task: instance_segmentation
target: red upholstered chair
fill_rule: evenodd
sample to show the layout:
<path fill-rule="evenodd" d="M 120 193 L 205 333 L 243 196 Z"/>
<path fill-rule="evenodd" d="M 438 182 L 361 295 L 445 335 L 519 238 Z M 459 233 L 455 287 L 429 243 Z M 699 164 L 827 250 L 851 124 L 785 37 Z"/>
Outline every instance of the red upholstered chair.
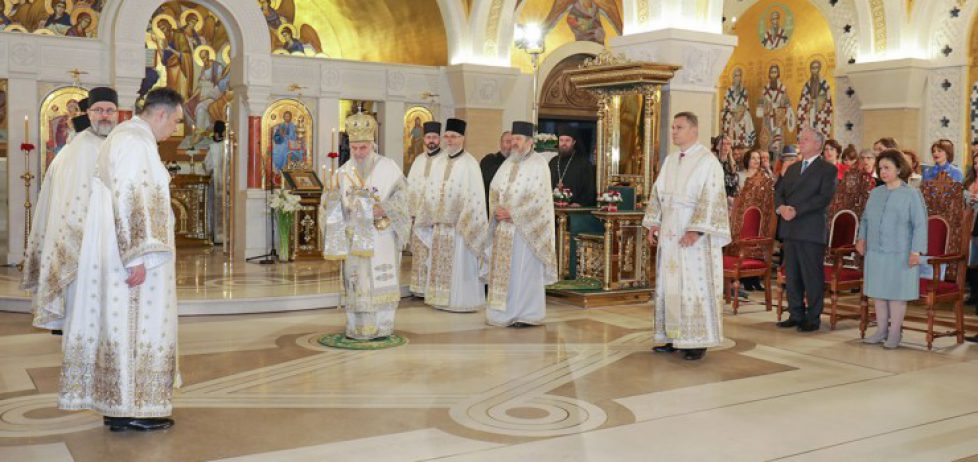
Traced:
<path fill-rule="evenodd" d="M 739 307 L 738 293 L 741 278 L 750 277 L 760 277 L 764 281 L 766 310 L 771 311 L 771 270 L 775 228 L 774 199 L 774 180 L 764 174 L 757 174 L 748 179 L 735 201 L 731 216 L 731 233 L 734 241 L 726 247 L 723 259 L 724 294 L 726 303 L 732 301 L 733 314 L 737 314 Z"/>
<path fill-rule="evenodd" d="M 920 278 L 920 297 L 917 302 L 926 305 L 925 313 L 907 311 L 903 329 L 926 333 L 927 347 L 931 350 L 934 338 L 954 335 L 959 344 L 964 342 L 964 324 L 963 305 L 966 265 L 969 249 L 972 221 L 972 210 L 965 206 L 963 198 L 963 185 L 942 172 L 935 179 L 923 182 L 920 188 L 928 210 L 928 256 L 935 280 Z M 863 294 L 860 327 L 863 337 L 869 324 L 869 299 Z M 935 309 L 936 303 L 954 303 L 951 316 L 939 316 Z M 923 328 L 909 325 L 907 321 L 925 324 Z M 951 329 L 936 332 L 935 325 Z M 941 266 L 945 267 L 943 278 L 941 276 Z"/>
<path fill-rule="evenodd" d="M 838 183 L 835 194 L 827 212 L 828 218 L 829 232 L 824 269 L 825 285 L 831 300 L 824 314 L 829 316 L 830 329 L 834 329 L 839 319 L 861 319 L 861 310 L 859 305 L 850 306 L 840 305 L 838 301 L 840 292 L 862 288 L 863 260 L 854 249 L 858 231 L 859 221 L 875 183 L 871 175 L 865 174 L 859 169 L 850 169 L 844 175 L 842 180 Z M 779 294 L 777 310 L 778 320 L 782 319 L 784 291 L 784 271 L 779 269 L 778 276 L 779 286 L 783 288 Z M 840 308 L 846 309 L 844 313 Z"/>

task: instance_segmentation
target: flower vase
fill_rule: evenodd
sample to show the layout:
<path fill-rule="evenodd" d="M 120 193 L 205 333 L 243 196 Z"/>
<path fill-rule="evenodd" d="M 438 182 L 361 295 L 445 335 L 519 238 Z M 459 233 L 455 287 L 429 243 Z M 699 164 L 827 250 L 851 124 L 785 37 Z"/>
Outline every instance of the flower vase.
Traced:
<path fill-rule="evenodd" d="M 277 227 L 278 247 L 277 251 L 279 261 L 284 262 L 291 261 L 291 242 L 294 217 L 294 212 L 284 212 L 278 211 L 276 223 Z"/>
<path fill-rule="evenodd" d="M 608 204 L 608 212 L 617 212 L 618 210 L 617 204 L 612 202 Z"/>

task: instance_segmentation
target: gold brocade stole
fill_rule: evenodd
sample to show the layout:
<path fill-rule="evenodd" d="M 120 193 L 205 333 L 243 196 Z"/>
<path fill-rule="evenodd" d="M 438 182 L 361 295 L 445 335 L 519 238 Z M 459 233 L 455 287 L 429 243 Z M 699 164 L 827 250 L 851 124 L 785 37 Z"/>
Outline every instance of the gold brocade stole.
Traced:
<path fill-rule="evenodd" d="M 506 307 L 510 278 L 510 267 L 512 256 L 512 248 L 515 231 L 515 224 L 510 221 L 499 221 L 493 232 L 493 241 L 489 279 L 489 287 L 487 301 L 487 308 L 496 310 L 504 311 Z M 526 158 L 514 163 L 507 178 L 507 186 L 500 199 L 499 204 L 507 204 L 512 197 L 512 190 L 519 173 L 519 167 Z"/>
<path fill-rule="evenodd" d="M 446 194 L 446 186 L 450 179 L 452 171 L 457 159 L 461 158 L 461 153 L 453 159 L 450 155 L 446 160 L 447 164 L 442 179 L 439 195 L 438 209 L 433 217 L 433 231 L 427 287 L 425 291 L 425 302 L 432 305 L 447 306 L 450 300 L 455 244 L 455 224 L 445 222 Z"/>

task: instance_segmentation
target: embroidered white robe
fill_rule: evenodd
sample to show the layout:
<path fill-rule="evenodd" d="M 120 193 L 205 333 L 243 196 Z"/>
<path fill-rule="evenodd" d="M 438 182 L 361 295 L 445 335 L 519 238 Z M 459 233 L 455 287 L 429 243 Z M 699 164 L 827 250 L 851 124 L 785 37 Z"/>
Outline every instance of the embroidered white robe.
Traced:
<path fill-rule="evenodd" d="M 414 222 L 419 212 L 424 209 L 425 191 L 433 187 L 431 171 L 435 160 L 445 156 L 440 148 L 433 152 L 425 152 L 415 158 L 408 175 L 407 179 L 409 191 L 409 204 L 411 216 Z M 423 297 L 427 286 L 430 263 L 430 256 L 429 247 L 424 244 L 413 228 L 410 239 L 410 249 L 412 256 L 409 289 L 415 296 Z"/>
<path fill-rule="evenodd" d="M 225 167 L 225 141 L 210 143 L 204 162 L 204 167 L 211 176 L 208 192 L 209 209 L 211 209 L 210 220 L 212 242 L 216 244 L 223 243 L 226 238 L 224 233 L 225 199 L 227 181 Z"/>
<path fill-rule="evenodd" d="M 374 153 L 367 159 L 366 164 L 373 166 L 365 172 L 357 172 L 352 159 L 338 169 L 338 180 L 348 226 L 361 213 L 372 213 L 372 210 L 359 210 L 353 195 L 356 189 L 367 189 L 384 210 L 391 223 L 385 230 L 379 230 L 374 227 L 368 227 L 369 236 L 361 236 L 363 241 L 372 242 L 372 248 L 367 255 L 351 251 L 345 260 L 343 274 L 346 292 L 345 305 L 347 312 L 346 336 L 355 339 L 371 339 L 389 336 L 393 333 L 396 308 L 400 300 L 400 268 L 401 252 L 409 238 L 410 226 L 407 184 L 397 164 L 392 160 Z"/>
<path fill-rule="evenodd" d="M 516 323 L 538 324 L 545 318 L 545 286 L 557 282 L 554 212 L 549 169 L 547 162 L 540 154 L 532 152 L 525 154 L 511 154 L 501 166 L 490 185 L 490 233 L 492 237 L 488 281 L 489 286 L 486 315 L 488 324 L 506 326 Z M 509 211 L 513 221 L 497 221 L 494 212 L 501 206 Z"/>
<path fill-rule="evenodd" d="M 423 205 L 416 219 L 417 234 L 430 253 L 430 263 L 425 298 L 426 303 L 437 308 L 457 312 L 469 312 L 476 311 L 485 305 L 485 290 L 480 276 L 489 237 L 481 170 L 477 161 L 468 153 L 463 151 L 451 156 L 440 156 L 434 161 L 433 176 L 425 193 Z"/>
<path fill-rule="evenodd" d="M 728 214 L 722 167 L 714 155 L 704 145 L 696 144 L 688 150 L 682 160 L 678 151 L 668 156 L 653 188 L 643 222 L 644 227 L 659 226 L 653 323 L 655 343 L 672 343 L 675 348 L 704 348 L 718 345 L 723 341 L 722 322 L 723 297 L 722 262 L 722 247 L 731 242 Z M 686 231 L 694 231 L 703 233 L 692 246 L 682 248 L 679 243 Z"/>
<path fill-rule="evenodd" d="M 82 244 L 84 222 L 89 204 L 90 186 L 99 149 L 105 139 L 88 130 L 83 130 L 59 152 L 47 169 L 37 201 L 24 261 L 22 288 L 33 293 L 32 299 L 33 323 L 35 327 L 47 329 L 62 329 L 67 308 L 73 303 L 78 265 L 78 258 Z"/>
<path fill-rule="evenodd" d="M 177 306 L 174 272 L 174 230 L 169 191 L 170 175 L 160 159 L 155 138 L 148 123 L 136 117 L 117 126 L 102 145 L 96 165 L 80 257 L 76 299 L 66 320 L 63 343 L 64 359 L 61 376 L 59 407 L 67 410 L 90 409 L 107 416 L 126 417 L 163 417 L 171 414 L 172 390 L 176 382 Z M 131 288 L 125 282 L 129 269 L 141 264 L 146 268 L 145 283 Z"/>

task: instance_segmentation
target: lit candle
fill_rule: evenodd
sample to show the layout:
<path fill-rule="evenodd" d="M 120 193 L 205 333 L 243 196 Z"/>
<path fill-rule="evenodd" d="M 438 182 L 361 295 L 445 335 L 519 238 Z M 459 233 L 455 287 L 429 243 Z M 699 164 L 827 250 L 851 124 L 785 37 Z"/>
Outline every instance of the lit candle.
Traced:
<path fill-rule="evenodd" d="M 24 120 L 24 134 L 23 143 L 27 143 L 30 141 L 29 132 L 29 119 L 28 115 L 25 115 Z"/>

